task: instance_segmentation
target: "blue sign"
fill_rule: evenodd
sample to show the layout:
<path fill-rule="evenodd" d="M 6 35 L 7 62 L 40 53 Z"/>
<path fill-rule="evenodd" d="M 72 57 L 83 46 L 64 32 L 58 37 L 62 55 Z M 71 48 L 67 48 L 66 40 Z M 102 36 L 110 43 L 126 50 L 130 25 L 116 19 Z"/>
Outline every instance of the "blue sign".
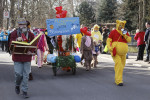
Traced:
<path fill-rule="evenodd" d="M 80 28 L 79 17 L 74 17 L 70 18 L 62 18 L 52 19 L 48 19 L 46 20 L 47 28 L 48 36 L 64 35 L 76 34 L 80 33 Z"/>

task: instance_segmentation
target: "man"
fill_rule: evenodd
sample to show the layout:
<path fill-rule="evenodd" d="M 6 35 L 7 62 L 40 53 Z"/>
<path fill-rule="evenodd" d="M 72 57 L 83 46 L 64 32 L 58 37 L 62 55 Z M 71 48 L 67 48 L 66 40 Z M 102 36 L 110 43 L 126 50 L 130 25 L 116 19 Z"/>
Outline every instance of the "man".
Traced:
<path fill-rule="evenodd" d="M 145 62 L 148 62 L 149 60 L 149 46 L 150 42 L 149 44 L 150 37 L 149 39 L 150 26 L 150 22 L 146 22 L 145 27 L 146 25 L 146 30 L 145 34 L 144 39 L 146 46 L 146 57 Z"/>
<path fill-rule="evenodd" d="M 15 91 L 17 94 L 20 94 L 20 86 L 23 93 L 23 98 L 27 98 L 29 97 L 27 93 L 28 89 L 28 84 L 29 74 L 31 70 L 31 56 L 32 58 L 31 52 L 26 53 L 28 54 L 13 54 L 12 52 L 12 59 L 14 62 L 15 79 L 15 86 L 16 84 Z M 10 45 L 12 41 L 27 42 L 31 42 L 34 38 L 34 34 L 29 31 L 28 32 L 27 25 L 27 21 L 22 18 L 21 17 L 19 23 L 18 21 L 19 27 L 18 29 L 13 31 L 11 34 L 10 41 Z M 27 39 L 24 39 L 25 38 Z"/>

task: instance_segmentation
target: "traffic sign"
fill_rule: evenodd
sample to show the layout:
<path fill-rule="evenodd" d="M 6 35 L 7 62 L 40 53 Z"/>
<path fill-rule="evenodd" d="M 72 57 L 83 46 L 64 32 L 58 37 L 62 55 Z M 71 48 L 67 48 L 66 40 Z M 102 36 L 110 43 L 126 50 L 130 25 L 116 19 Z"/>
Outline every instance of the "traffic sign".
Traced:
<path fill-rule="evenodd" d="M 9 11 L 4 11 L 3 16 L 4 14 L 4 18 L 9 18 Z"/>

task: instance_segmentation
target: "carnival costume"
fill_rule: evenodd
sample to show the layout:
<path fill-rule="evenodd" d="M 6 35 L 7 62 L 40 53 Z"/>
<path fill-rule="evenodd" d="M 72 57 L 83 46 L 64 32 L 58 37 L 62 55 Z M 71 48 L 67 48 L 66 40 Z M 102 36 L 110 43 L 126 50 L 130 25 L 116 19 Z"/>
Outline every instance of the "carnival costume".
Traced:
<path fill-rule="evenodd" d="M 125 34 L 124 31 L 121 29 L 124 29 L 126 22 L 127 21 L 116 20 L 116 29 L 110 32 L 109 36 L 107 40 L 107 45 L 110 52 L 115 63 L 115 68 L 114 66 L 115 74 L 115 83 L 119 86 L 123 86 L 123 70 L 125 66 L 126 60 L 126 55 L 128 51 L 128 45 L 127 43 L 131 42 L 131 37 L 130 37 L 128 32 L 126 30 Z"/>
<path fill-rule="evenodd" d="M 103 38 L 100 31 L 99 30 L 100 27 L 96 24 L 95 24 L 92 31 L 92 36 L 94 43 L 94 50 L 92 51 L 93 55 L 93 59 L 92 64 L 93 67 L 96 67 L 96 64 L 98 64 L 97 57 L 100 53 L 100 49 L 101 45 L 99 44 L 101 44 L 103 40 L 102 41 Z"/>

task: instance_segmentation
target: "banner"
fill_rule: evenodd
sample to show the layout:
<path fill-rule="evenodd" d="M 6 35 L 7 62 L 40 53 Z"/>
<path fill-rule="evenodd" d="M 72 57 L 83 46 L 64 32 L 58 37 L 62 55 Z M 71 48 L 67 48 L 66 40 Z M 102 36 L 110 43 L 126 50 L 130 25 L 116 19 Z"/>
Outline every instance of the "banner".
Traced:
<path fill-rule="evenodd" d="M 52 19 L 48 19 L 46 20 L 47 28 L 48 36 L 64 35 L 76 34 L 80 33 L 80 28 L 79 17 L 73 17 L 69 18 L 62 18 Z"/>

